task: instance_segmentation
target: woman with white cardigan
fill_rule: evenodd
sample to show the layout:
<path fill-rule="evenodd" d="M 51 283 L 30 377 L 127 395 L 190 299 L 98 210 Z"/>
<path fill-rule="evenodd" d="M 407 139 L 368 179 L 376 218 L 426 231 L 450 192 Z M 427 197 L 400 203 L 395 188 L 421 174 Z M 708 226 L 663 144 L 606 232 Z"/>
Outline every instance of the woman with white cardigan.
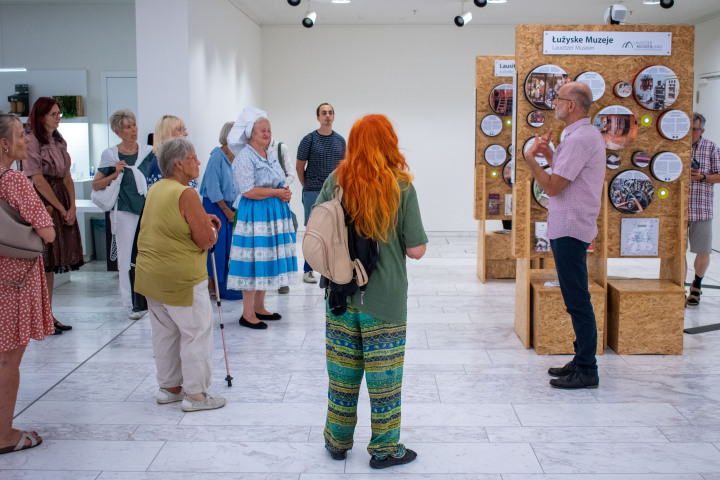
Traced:
<path fill-rule="evenodd" d="M 123 305 L 127 308 L 129 318 L 135 320 L 141 318 L 147 310 L 133 311 L 129 273 L 132 247 L 137 226 L 147 193 L 147 182 L 146 177 L 153 157 L 152 146 L 137 144 L 138 130 L 135 117 L 131 110 L 123 109 L 113 113 L 109 119 L 111 128 L 121 140 L 119 144 L 106 149 L 102 154 L 100 163 L 92 184 L 93 190 L 102 190 L 108 187 L 119 175 L 123 174 L 117 201 L 117 213 L 113 210 L 110 215 L 117 248 L 120 292 Z"/>

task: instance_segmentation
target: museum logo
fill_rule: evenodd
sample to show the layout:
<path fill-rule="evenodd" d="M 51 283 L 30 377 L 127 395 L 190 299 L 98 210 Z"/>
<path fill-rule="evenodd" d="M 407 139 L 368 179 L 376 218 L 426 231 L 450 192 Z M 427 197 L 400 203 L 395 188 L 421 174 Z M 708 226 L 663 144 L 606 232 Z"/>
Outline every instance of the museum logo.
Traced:
<path fill-rule="evenodd" d="M 623 44 L 622 48 L 626 49 L 630 48 L 631 49 L 635 47 L 631 41 L 628 41 Z"/>

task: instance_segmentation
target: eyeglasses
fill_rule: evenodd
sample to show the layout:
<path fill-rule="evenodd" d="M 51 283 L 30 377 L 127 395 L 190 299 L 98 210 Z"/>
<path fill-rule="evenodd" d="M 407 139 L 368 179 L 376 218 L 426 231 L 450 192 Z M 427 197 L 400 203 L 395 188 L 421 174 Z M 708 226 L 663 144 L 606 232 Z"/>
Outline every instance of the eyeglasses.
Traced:
<path fill-rule="evenodd" d="M 559 96 L 552 100 L 552 104 L 556 104 L 558 102 L 556 101 L 562 100 L 571 102 L 575 101 L 573 99 L 563 98 Z"/>
<path fill-rule="evenodd" d="M 54 118 L 62 118 L 63 116 L 64 115 L 60 112 L 52 112 L 54 113 L 49 113 L 50 116 Z"/>
<path fill-rule="evenodd" d="M 692 130 L 693 132 L 702 131 L 703 129 L 704 128 L 697 127 L 693 127 Z"/>

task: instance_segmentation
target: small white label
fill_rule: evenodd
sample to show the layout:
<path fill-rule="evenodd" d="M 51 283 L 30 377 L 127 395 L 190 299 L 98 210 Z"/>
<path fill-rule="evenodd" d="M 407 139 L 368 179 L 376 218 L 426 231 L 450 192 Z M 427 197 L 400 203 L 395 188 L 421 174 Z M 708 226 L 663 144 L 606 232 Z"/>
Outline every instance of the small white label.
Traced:
<path fill-rule="evenodd" d="M 495 71 L 494 76 L 499 77 L 512 77 L 514 73 L 515 69 L 515 59 L 511 60 L 495 60 Z"/>

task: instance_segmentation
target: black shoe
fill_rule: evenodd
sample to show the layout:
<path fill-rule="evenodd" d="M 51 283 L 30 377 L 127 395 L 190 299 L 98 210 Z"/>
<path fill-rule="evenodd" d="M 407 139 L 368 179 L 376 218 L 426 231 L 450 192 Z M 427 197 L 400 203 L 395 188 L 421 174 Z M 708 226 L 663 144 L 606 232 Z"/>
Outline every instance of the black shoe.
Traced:
<path fill-rule="evenodd" d="M 253 323 L 249 322 L 242 316 L 239 320 L 239 324 L 242 326 L 247 327 L 253 329 L 267 329 L 267 324 L 261 321 L 257 323 Z"/>
<path fill-rule="evenodd" d="M 566 376 L 550 380 L 550 385 L 556 388 L 567 389 L 597 388 L 599 384 L 599 378 L 597 373 L 588 375 L 583 374 L 576 370 Z"/>
<path fill-rule="evenodd" d="M 548 369 L 548 375 L 555 377 L 561 377 L 566 376 L 576 370 L 575 364 L 573 359 L 564 366 L 562 367 L 552 367 Z"/>
<path fill-rule="evenodd" d="M 60 335 L 64 332 L 56 327 L 55 330 L 55 332 L 50 335 Z"/>
<path fill-rule="evenodd" d="M 345 460 L 346 458 L 346 454 L 347 450 L 336 451 L 338 452 L 329 451 L 329 452 L 333 460 Z"/>
<path fill-rule="evenodd" d="M 279 320 L 283 317 L 278 313 L 272 313 L 269 315 L 261 314 L 256 312 L 256 317 L 260 320 L 268 321 L 269 320 Z"/>
<path fill-rule="evenodd" d="M 59 322 L 55 321 L 54 320 L 54 325 L 56 329 L 56 330 L 67 331 L 72 330 L 73 327 L 69 325 L 61 325 Z"/>
<path fill-rule="evenodd" d="M 416 459 L 417 453 L 410 449 L 406 449 L 403 455 L 399 457 L 397 457 L 390 455 L 385 458 L 381 460 L 378 459 L 373 455 L 370 460 L 369 464 L 371 468 L 378 469 L 388 468 L 393 466 L 406 464 L 411 462 Z"/>

